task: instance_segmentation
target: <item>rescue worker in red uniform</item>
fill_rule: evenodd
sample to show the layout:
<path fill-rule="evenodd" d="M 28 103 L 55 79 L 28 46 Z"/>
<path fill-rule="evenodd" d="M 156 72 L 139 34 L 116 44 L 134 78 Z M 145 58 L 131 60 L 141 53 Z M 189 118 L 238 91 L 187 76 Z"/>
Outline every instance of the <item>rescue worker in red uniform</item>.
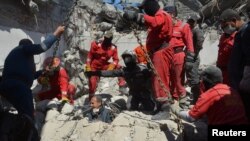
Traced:
<path fill-rule="evenodd" d="M 219 47 L 218 56 L 216 65 L 222 70 L 223 78 L 223 83 L 229 85 L 228 71 L 227 69 L 229 61 L 229 59 L 231 55 L 233 47 L 234 42 L 234 38 L 237 32 L 235 31 L 231 32 L 224 29 L 224 33 L 221 35 L 218 47 Z"/>
<path fill-rule="evenodd" d="M 144 0 L 141 5 L 140 7 L 145 11 L 145 15 L 134 11 L 125 11 L 123 18 L 127 20 L 128 21 L 140 23 L 144 23 L 147 27 L 148 29 L 148 33 L 146 41 L 146 47 L 151 59 L 154 66 L 158 74 L 158 75 L 162 82 L 164 87 L 166 88 L 168 92 L 165 92 L 163 88 L 160 84 L 158 79 L 157 76 L 153 75 L 152 78 L 152 82 L 154 95 L 157 101 L 164 103 L 168 100 L 169 88 L 170 66 L 173 54 L 173 50 L 169 47 L 169 42 L 171 38 L 173 29 L 172 20 L 171 16 L 160 8 L 160 5 L 159 5 L 157 0 Z"/>
<path fill-rule="evenodd" d="M 69 78 L 67 72 L 64 68 L 60 66 L 60 60 L 58 57 L 54 57 L 53 60 L 52 62 L 52 59 L 52 57 L 49 57 L 45 59 L 43 66 L 45 68 L 45 72 L 38 78 L 38 82 L 43 85 L 47 85 L 49 89 L 49 90 L 39 93 L 38 92 L 37 99 L 37 100 L 41 100 L 57 98 L 60 100 L 61 100 L 73 103 L 73 95 L 75 94 L 76 90 L 75 86 L 74 85 L 69 83 Z M 52 63 L 52 66 L 50 67 L 48 66 Z"/>
<path fill-rule="evenodd" d="M 174 99 L 179 100 L 180 98 L 180 105 L 184 106 L 186 103 L 186 91 L 184 86 L 185 76 L 184 64 L 185 62 L 186 61 L 185 68 L 185 69 L 189 70 L 193 68 L 192 67 L 194 62 L 194 49 L 193 45 L 192 32 L 189 24 L 188 24 L 177 19 L 177 8 L 174 6 L 168 6 L 164 7 L 165 12 L 166 11 L 172 16 L 173 20 L 173 24 L 174 24 L 172 37 L 170 41 L 170 45 L 173 49 L 174 50 L 174 54 L 172 63 L 171 78 L 170 76 L 171 86 L 171 92 L 173 96 Z"/>
<path fill-rule="evenodd" d="M 112 44 L 113 34 L 111 31 L 107 31 L 104 36 L 104 40 L 99 42 L 95 41 L 91 43 L 91 47 L 87 57 L 87 60 L 85 70 L 86 72 L 90 71 L 107 70 L 111 70 L 120 68 L 120 66 L 118 64 L 119 60 L 118 58 L 118 54 L 116 45 Z M 90 77 L 89 78 L 89 100 L 94 96 L 97 86 L 98 81 L 99 83 L 100 78 L 97 76 L 92 76 Z M 122 78 L 118 78 L 119 81 L 118 84 L 120 87 L 124 87 L 126 83 L 124 79 Z M 111 64 L 109 61 L 112 57 L 113 62 Z"/>
<path fill-rule="evenodd" d="M 201 78 L 203 84 L 204 84 L 206 90 L 205 92 L 201 94 L 193 108 L 187 111 L 179 111 L 175 109 L 171 109 L 183 119 L 187 121 L 192 122 L 203 117 L 205 115 L 207 116 L 208 120 L 208 125 L 233 125 L 248 124 L 248 121 L 245 112 L 243 103 L 238 92 L 232 88 L 225 84 L 222 84 L 222 73 L 220 69 L 214 66 L 210 66 L 204 70 L 201 75 L 202 80 Z"/>

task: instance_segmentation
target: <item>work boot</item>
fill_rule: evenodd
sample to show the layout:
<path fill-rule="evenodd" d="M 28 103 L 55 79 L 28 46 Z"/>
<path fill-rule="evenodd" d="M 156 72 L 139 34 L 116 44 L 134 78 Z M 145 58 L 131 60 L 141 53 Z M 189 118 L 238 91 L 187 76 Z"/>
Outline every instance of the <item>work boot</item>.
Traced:
<path fill-rule="evenodd" d="M 161 103 L 160 103 L 156 101 L 155 104 L 154 110 L 149 114 L 154 115 L 160 112 L 161 110 Z"/>
<path fill-rule="evenodd" d="M 166 120 L 170 118 L 170 105 L 167 103 L 163 104 L 161 107 L 161 111 L 156 114 L 150 118 L 152 119 L 150 120 Z"/>

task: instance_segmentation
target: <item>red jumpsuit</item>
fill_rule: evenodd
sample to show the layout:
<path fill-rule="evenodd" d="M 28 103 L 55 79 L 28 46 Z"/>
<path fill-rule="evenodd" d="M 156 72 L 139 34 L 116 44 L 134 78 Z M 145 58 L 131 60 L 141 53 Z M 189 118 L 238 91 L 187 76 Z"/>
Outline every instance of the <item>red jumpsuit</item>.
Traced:
<path fill-rule="evenodd" d="M 245 113 L 244 107 L 241 99 L 239 94 L 234 90 L 228 86 L 224 84 L 217 84 L 212 88 L 201 94 L 197 101 L 195 105 L 189 112 L 189 114 L 192 118 L 197 119 L 201 118 L 205 115 L 207 116 L 208 120 L 208 125 L 212 125 L 227 124 L 231 125 L 240 124 L 248 124 L 248 122 Z"/>
<path fill-rule="evenodd" d="M 161 9 L 156 12 L 155 16 L 151 16 L 144 14 L 144 17 L 145 23 L 148 28 L 148 34 L 146 42 L 146 45 L 147 49 L 151 55 L 151 59 L 153 63 L 158 74 L 167 90 L 169 91 L 169 86 L 170 66 L 173 54 L 173 50 L 170 48 L 168 44 L 171 38 L 173 30 L 172 20 L 171 16 L 162 10 Z M 153 89 L 156 100 L 162 102 L 166 101 L 168 97 L 168 93 L 165 92 L 160 85 L 158 80 L 156 76 L 153 75 L 152 80 Z"/>
<path fill-rule="evenodd" d="M 103 47 L 102 42 L 97 42 L 95 41 L 91 43 L 91 47 L 87 57 L 87 65 L 90 65 L 91 69 L 91 71 L 103 70 L 107 70 L 110 64 L 109 60 L 110 60 L 112 57 L 113 61 L 112 63 L 115 65 L 115 69 L 122 67 L 118 65 L 119 60 L 118 58 L 117 47 L 114 45 L 112 45 L 108 47 Z M 89 79 L 89 97 L 91 98 L 95 93 L 97 86 L 98 81 L 99 83 L 99 76 L 91 76 Z M 124 79 L 122 78 L 118 78 L 119 80 L 118 85 L 121 86 L 125 85 L 126 83 Z"/>
<path fill-rule="evenodd" d="M 61 67 L 60 66 L 60 70 L 54 72 L 54 75 L 50 76 L 49 77 L 49 82 L 50 90 L 40 93 L 38 95 L 39 100 L 52 99 L 56 97 L 59 99 L 61 99 L 62 95 L 62 92 L 67 92 L 67 95 L 69 99 L 73 102 L 72 96 L 75 92 L 76 90 L 74 86 L 70 84 L 69 83 L 69 78 L 67 73 L 65 69 Z"/>
<path fill-rule="evenodd" d="M 173 29 L 173 33 L 171 41 L 170 42 L 172 48 L 173 46 L 174 54 L 174 55 L 172 63 L 171 75 L 170 79 L 171 83 L 171 92 L 174 98 L 177 99 L 182 95 L 184 96 L 186 95 L 186 91 L 183 85 L 184 85 L 185 76 L 184 69 L 184 61 L 185 55 L 184 48 L 186 45 L 186 50 L 190 52 L 194 52 L 193 41 L 192 36 L 192 32 L 190 27 L 189 24 L 183 22 L 179 20 L 176 21 L 178 22 L 174 25 Z"/>
<path fill-rule="evenodd" d="M 229 35 L 223 34 L 220 39 L 219 46 L 218 44 L 219 48 L 217 62 L 217 67 L 219 67 L 221 69 L 223 77 L 223 83 L 225 84 L 229 84 L 228 73 L 227 68 L 229 60 L 229 58 L 231 54 L 233 48 L 234 40 L 234 39 L 236 32 L 232 33 L 234 34 Z"/>

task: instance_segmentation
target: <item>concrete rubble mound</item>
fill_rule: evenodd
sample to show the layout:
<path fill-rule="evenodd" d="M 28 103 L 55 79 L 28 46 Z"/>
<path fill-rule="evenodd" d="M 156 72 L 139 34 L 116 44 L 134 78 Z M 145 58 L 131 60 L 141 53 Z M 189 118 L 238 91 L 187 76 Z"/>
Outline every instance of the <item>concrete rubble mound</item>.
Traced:
<path fill-rule="evenodd" d="M 84 95 L 75 101 L 74 106 L 67 103 L 62 103 L 56 99 L 51 100 L 47 100 L 39 102 L 36 105 L 37 112 L 36 113 L 36 121 L 38 126 L 42 141 L 61 141 L 63 140 L 78 141 L 82 140 L 87 141 L 151 141 L 155 140 L 162 141 L 179 141 L 182 139 L 189 141 L 193 140 L 202 141 L 206 141 L 207 131 L 207 127 L 204 121 L 200 121 L 193 123 L 183 123 L 184 127 L 184 135 L 179 133 L 177 123 L 173 119 L 173 118 L 161 120 L 151 120 L 152 115 L 147 115 L 141 112 L 135 111 L 123 111 L 114 119 L 112 123 L 108 124 L 103 122 L 89 122 L 87 118 L 83 116 L 88 109 L 87 95 Z M 111 101 L 115 101 L 119 99 L 123 99 L 126 101 L 128 100 L 127 96 L 118 96 L 119 93 L 115 94 L 115 90 L 110 89 L 110 87 L 106 87 L 112 85 L 115 87 L 116 83 L 115 78 L 113 83 L 110 79 L 102 79 L 102 83 L 100 83 L 97 94 L 98 92 L 101 96 L 104 94 L 112 96 Z"/>

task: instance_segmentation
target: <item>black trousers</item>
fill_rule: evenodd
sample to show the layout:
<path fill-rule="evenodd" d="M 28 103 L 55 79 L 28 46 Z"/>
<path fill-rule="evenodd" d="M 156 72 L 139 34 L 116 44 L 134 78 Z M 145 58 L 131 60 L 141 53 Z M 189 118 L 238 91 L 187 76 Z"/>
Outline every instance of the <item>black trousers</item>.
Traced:
<path fill-rule="evenodd" d="M 155 103 L 156 104 L 153 99 L 151 93 L 146 91 L 144 91 L 137 93 L 133 93 L 132 95 L 131 104 L 131 108 L 129 109 L 134 110 L 139 110 L 140 103 L 142 105 L 143 109 L 144 110 L 149 111 L 153 111 L 155 107 Z"/>

